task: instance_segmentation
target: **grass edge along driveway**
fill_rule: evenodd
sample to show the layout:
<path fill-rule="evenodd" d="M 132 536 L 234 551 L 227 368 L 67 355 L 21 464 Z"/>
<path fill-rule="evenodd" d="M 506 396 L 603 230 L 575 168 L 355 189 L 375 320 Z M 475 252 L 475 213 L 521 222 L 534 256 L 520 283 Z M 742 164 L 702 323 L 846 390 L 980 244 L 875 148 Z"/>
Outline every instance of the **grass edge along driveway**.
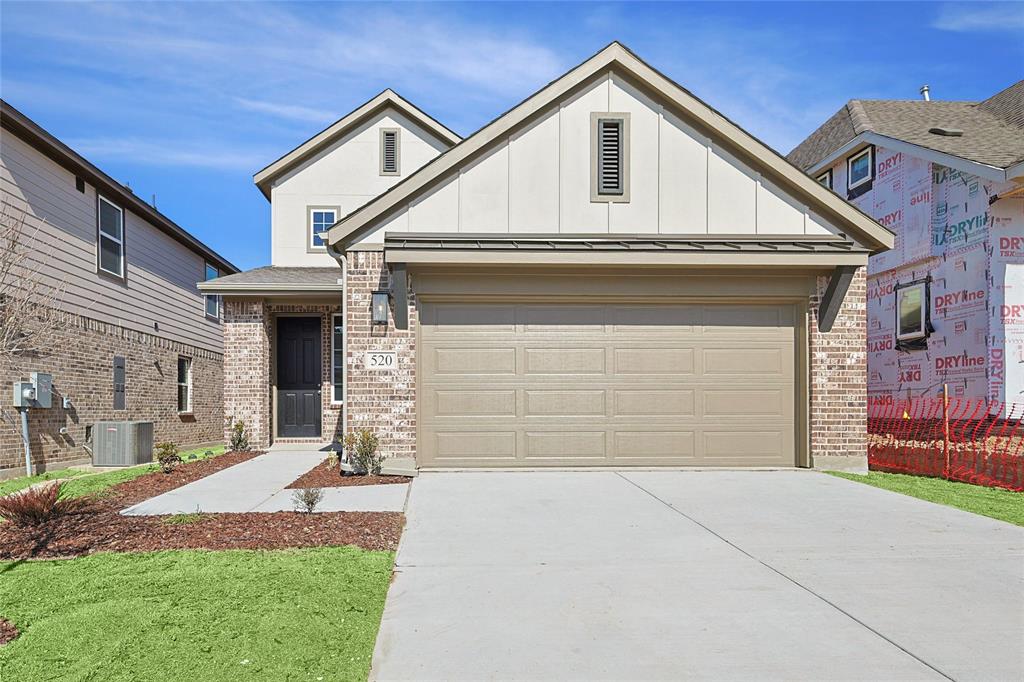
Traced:
<path fill-rule="evenodd" d="M 872 471 L 865 475 L 846 472 L 826 471 L 831 475 L 963 510 L 1024 527 L 1024 493 L 998 488 L 981 486 L 935 478 Z"/>
<path fill-rule="evenodd" d="M 21 636 L 0 649 L 0 669 L 13 680 L 82 680 L 131 681 L 140 680 L 207 681 L 266 680 L 366 680 L 394 561 L 393 552 L 372 552 L 349 546 L 276 551 L 171 551 L 142 554 L 101 554 L 69 560 L 0 563 L 0 614 L 21 629 Z"/>

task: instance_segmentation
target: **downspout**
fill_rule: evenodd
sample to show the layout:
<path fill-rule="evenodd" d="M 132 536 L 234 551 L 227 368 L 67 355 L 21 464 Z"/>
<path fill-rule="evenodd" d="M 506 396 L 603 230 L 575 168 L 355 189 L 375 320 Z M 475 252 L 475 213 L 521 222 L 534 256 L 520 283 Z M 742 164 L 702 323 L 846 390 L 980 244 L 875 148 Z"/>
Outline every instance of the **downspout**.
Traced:
<path fill-rule="evenodd" d="M 344 360 L 343 379 L 343 394 L 344 400 L 342 406 L 342 437 L 348 432 L 348 416 L 349 394 L 347 388 L 349 375 L 348 366 L 349 362 L 348 347 L 348 336 L 349 326 L 347 316 L 347 257 L 332 244 L 328 243 L 327 248 L 328 254 L 332 256 L 340 266 L 342 273 L 341 281 L 342 285 L 342 298 L 343 334 Z"/>
<path fill-rule="evenodd" d="M 24 448 L 26 476 L 32 476 L 33 474 L 31 458 L 30 443 L 29 418 L 29 408 L 22 406 L 19 410 L 21 417 L 22 435 Z"/>

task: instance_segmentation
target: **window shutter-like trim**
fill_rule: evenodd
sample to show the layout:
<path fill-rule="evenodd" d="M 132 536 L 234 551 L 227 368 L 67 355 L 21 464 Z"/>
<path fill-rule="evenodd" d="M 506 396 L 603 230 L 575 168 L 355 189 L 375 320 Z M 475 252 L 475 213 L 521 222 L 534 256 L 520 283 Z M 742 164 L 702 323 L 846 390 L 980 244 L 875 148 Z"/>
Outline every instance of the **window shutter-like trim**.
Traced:
<path fill-rule="evenodd" d="M 629 113 L 610 113 L 592 112 L 591 117 L 591 200 L 597 202 L 629 202 Z"/>
<path fill-rule="evenodd" d="M 400 129 L 394 128 L 382 128 L 380 131 L 380 175 L 400 175 Z"/>

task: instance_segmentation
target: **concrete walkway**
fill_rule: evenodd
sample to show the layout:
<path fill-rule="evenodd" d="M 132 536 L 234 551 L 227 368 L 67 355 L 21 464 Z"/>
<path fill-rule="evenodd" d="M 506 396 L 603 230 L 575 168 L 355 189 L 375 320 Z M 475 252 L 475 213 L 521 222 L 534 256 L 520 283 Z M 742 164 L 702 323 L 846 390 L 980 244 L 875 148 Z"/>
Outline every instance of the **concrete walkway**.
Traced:
<path fill-rule="evenodd" d="M 218 472 L 207 477 L 129 507 L 120 513 L 127 515 L 158 515 L 202 512 L 213 513 L 273 512 L 294 510 L 292 499 L 293 490 L 284 489 L 301 475 L 317 466 L 326 456 L 324 452 L 303 452 L 279 451 L 264 454 Z M 382 485 L 323 488 L 324 496 L 316 512 L 349 511 L 403 511 L 408 489 L 407 483 Z"/>
<path fill-rule="evenodd" d="M 375 650 L 371 680 L 417 680 L 886 679 L 1024 679 L 1024 528 L 814 472 L 667 472 L 425 473 L 412 484 L 405 531 Z"/>

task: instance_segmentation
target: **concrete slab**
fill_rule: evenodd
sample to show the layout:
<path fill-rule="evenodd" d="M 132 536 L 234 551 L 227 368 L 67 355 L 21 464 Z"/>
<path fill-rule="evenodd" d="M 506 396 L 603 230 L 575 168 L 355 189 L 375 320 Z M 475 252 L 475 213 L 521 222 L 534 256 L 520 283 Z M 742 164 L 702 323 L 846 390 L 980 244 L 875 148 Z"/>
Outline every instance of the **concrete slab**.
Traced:
<path fill-rule="evenodd" d="M 405 532 L 376 647 L 370 679 L 560 679 L 1020 679 L 1024 670 L 1019 643 L 1024 638 L 1023 529 L 813 472 L 660 472 L 638 473 L 592 472 L 424 473 L 412 484 Z"/>
<path fill-rule="evenodd" d="M 210 476 L 127 508 L 120 513 L 127 515 L 157 515 L 201 512 L 214 513 L 233 513 L 295 510 L 291 498 L 293 491 L 284 488 L 323 460 L 323 452 L 276 451 L 267 453 L 214 474 Z M 402 511 L 408 485 L 394 484 L 378 486 L 357 486 L 341 489 L 325 489 L 325 498 L 316 511 Z"/>

